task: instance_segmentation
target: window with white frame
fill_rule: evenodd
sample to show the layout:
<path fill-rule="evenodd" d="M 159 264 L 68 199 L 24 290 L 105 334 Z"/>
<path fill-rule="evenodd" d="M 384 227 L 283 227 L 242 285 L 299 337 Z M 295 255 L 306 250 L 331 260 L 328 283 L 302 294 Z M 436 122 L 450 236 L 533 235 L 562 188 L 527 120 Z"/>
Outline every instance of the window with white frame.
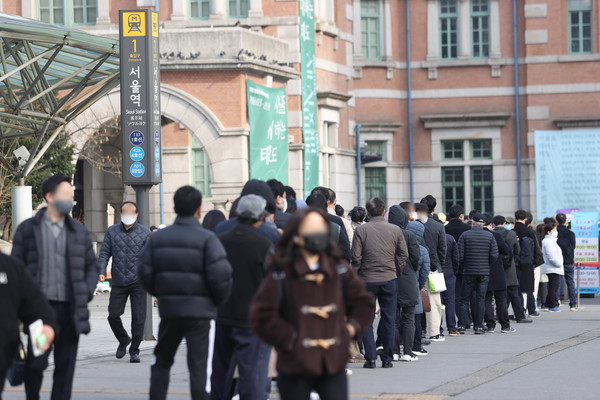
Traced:
<path fill-rule="evenodd" d="M 46 22 L 51 24 L 67 26 L 76 25 L 95 25 L 97 17 L 97 0 L 38 0 L 38 17 L 40 21 Z"/>
<path fill-rule="evenodd" d="M 208 19 L 210 15 L 211 9 L 211 0 L 189 0 L 188 7 L 189 12 L 188 13 L 190 19 Z"/>
<path fill-rule="evenodd" d="M 361 12 L 360 18 L 361 24 L 361 38 L 362 54 L 365 59 L 372 60 L 381 60 L 381 17 L 380 0 L 360 0 Z"/>
<path fill-rule="evenodd" d="M 440 34 L 440 55 L 442 59 L 456 59 L 458 56 L 458 0 L 440 0 L 439 5 L 439 16 L 440 22 L 439 26 Z"/>
<path fill-rule="evenodd" d="M 569 10 L 568 14 L 569 36 L 569 49 L 571 54 L 578 54 L 593 53 L 593 7 L 592 0 L 569 0 L 568 4 Z"/>
<path fill-rule="evenodd" d="M 471 0 L 471 28 L 472 50 L 472 57 L 477 58 L 482 58 L 489 57 L 490 27 L 490 7 L 489 0 Z"/>

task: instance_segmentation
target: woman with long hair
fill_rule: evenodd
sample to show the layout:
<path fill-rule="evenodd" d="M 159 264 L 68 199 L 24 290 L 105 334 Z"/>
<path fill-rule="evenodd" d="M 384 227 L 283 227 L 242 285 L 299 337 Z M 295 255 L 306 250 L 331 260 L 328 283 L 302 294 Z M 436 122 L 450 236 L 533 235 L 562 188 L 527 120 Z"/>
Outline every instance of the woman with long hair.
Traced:
<path fill-rule="evenodd" d="M 278 243 L 275 253 L 270 261 L 271 272 L 267 275 L 251 306 L 250 316 L 252 328 L 264 342 L 275 347 L 278 355 L 277 363 L 279 392 L 283 400 L 294 399 L 309 400 L 311 391 L 316 391 L 322 400 L 347 399 L 348 395 L 345 369 L 349 356 L 349 344 L 351 339 L 362 336 L 364 328 L 369 325 L 374 315 L 374 299 L 366 290 L 363 282 L 343 258 L 336 244 L 331 237 L 329 219 L 323 211 L 311 208 L 296 211 L 289 221 Z"/>

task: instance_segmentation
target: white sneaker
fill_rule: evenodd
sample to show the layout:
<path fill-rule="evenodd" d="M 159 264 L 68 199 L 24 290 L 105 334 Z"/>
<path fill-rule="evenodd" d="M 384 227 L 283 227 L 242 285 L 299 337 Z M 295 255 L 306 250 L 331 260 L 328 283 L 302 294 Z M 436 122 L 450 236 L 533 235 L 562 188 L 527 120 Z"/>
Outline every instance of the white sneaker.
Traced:
<path fill-rule="evenodd" d="M 320 400 L 320 396 L 315 392 L 311 392 L 310 395 L 310 400 Z"/>
<path fill-rule="evenodd" d="M 412 356 L 408 354 L 405 354 L 400 357 L 401 362 L 402 361 L 407 362 L 418 361 L 418 357 L 416 356 Z"/>
<path fill-rule="evenodd" d="M 576 307 L 572 307 L 571 306 L 570 311 L 578 311 L 580 310 Z"/>
<path fill-rule="evenodd" d="M 346 367 L 345 372 L 346 376 L 350 376 L 354 373 L 353 372 L 351 369 L 347 369 Z"/>
<path fill-rule="evenodd" d="M 398 354 L 393 354 L 393 361 L 399 361 L 400 359 L 400 355 Z"/>

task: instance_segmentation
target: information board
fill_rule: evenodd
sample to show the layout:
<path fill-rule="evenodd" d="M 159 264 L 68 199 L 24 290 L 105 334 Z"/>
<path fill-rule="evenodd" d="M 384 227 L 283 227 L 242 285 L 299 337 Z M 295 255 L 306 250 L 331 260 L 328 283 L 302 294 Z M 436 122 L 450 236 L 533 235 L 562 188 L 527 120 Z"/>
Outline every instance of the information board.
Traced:
<path fill-rule="evenodd" d="M 120 65 L 121 69 L 121 124 L 122 146 L 122 180 L 125 185 L 153 185 L 162 182 L 162 141 L 160 99 L 159 29 L 159 13 L 145 8 L 144 10 L 119 10 Z"/>
<path fill-rule="evenodd" d="M 250 129 L 249 146 L 250 178 L 263 180 L 276 179 L 287 185 L 288 179 L 288 139 L 286 94 L 285 87 L 271 88 L 257 84 L 247 79 L 247 93 L 248 115 Z"/>
<path fill-rule="evenodd" d="M 575 212 L 572 217 L 571 222 L 571 228 L 576 237 L 575 258 L 575 263 L 583 263 L 598 262 L 598 238 L 599 240 L 598 224 L 599 212 Z"/>

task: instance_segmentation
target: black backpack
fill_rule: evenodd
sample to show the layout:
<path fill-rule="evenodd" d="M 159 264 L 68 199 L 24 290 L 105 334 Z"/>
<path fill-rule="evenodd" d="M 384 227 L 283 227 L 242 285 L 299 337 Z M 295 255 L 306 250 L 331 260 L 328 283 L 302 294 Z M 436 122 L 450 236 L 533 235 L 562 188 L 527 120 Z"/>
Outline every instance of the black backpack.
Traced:
<path fill-rule="evenodd" d="M 519 240 L 521 251 L 519 255 L 516 259 L 517 263 L 521 266 L 532 266 L 534 263 L 534 259 L 535 245 L 534 240 L 530 237 L 520 237 Z"/>

